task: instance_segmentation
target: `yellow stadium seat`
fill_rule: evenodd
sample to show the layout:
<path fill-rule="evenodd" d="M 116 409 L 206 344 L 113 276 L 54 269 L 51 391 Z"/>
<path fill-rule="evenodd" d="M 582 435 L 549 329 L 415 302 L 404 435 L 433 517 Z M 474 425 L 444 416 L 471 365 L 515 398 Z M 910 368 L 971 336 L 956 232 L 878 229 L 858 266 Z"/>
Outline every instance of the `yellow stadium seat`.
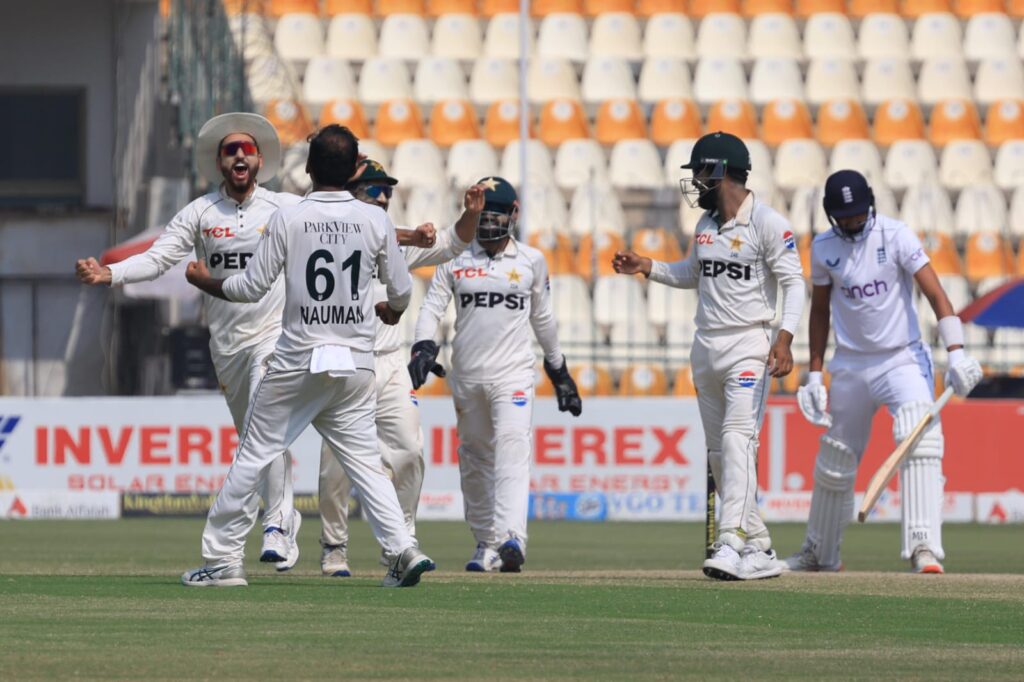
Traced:
<path fill-rule="evenodd" d="M 693 382 L 691 370 L 689 366 L 678 369 L 674 377 L 672 394 L 677 397 L 696 397 L 697 392 Z"/>
<path fill-rule="evenodd" d="M 570 367 L 570 373 L 576 382 L 580 395 L 584 397 L 591 396 L 610 396 L 614 394 L 612 378 L 608 369 L 600 365 L 586 363 Z"/>
<path fill-rule="evenodd" d="M 844 0 L 796 0 L 796 15 L 800 18 L 805 19 L 814 14 L 825 13 L 845 13 L 846 11 Z"/>
<path fill-rule="evenodd" d="M 1012 252 L 1009 246 L 998 233 L 990 232 L 979 232 L 969 236 L 966 244 L 965 261 L 966 276 L 970 280 L 976 282 L 986 278 L 1005 276 L 1013 271 Z"/>
<path fill-rule="evenodd" d="M 655 365 L 647 364 L 630 365 L 624 370 L 620 380 L 619 396 L 662 396 L 668 394 L 668 382 L 664 370 Z"/>
<path fill-rule="evenodd" d="M 899 14 L 900 10 L 899 5 L 899 0 L 850 0 L 848 12 L 851 17 L 861 19 L 870 14 Z"/>
<path fill-rule="evenodd" d="M 935 146 L 943 146 L 952 141 L 964 139 L 979 139 L 981 135 L 981 126 L 977 110 L 971 101 L 953 99 L 941 102 L 934 107 L 932 111 L 929 129 L 929 139 Z"/>
<path fill-rule="evenodd" d="M 774 147 L 789 139 L 813 138 L 813 127 L 810 114 L 806 106 L 802 101 L 790 99 L 774 100 L 764 107 L 762 114 L 761 140 L 770 146 Z"/>
<path fill-rule="evenodd" d="M 486 112 L 484 138 L 494 147 L 504 147 L 513 140 L 520 138 L 519 119 L 519 103 L 514 100 L 503 100 L 491 104 Z M 532 138 L 535 134 L 535 130 L 531 120 L 529 132 Z"/>
<path fill-rule="evenodd" d="M 462 100 L 450 100 L 436 103 L 432 109 L 430 119 L 430 137 L 438 146 L 449 147 L 459 141 L 464 140 L 478 139 L 480 135 L 475 109 L 470 103 Z"/>
<path fill-rule="evenodd" d="M 477 15 L 477 4 L 476 0 L 427 0 L 427 7 L 428 15 L 432 17 L 450 14 L 473 15 Z"/>
<path fill-rule="evenodd" d="M 519 4 L 518 0 L 481 0 L 480 13 L 484 18 L 491 18 L 500 14 L 519 13 Z"/>
<path fill-rule="evenodd" d="M 445 378 L 437 376 L 429 372 L 426 382 L 416 391 L 417 397 L 427 397 L 446 396 L 450 395 L 450 391 L 447 385 Z"/>
<path fill-rule="evenodd" d="M 901 5 L 900 12 L 905 18 L 917 18 L 924 14 L 935 13 L 948 13 L 952 11 L 949 0 L 903 0 Z"/>
<path fill-rule="evenodd" d="M 389 146 L 395 146 L 403 141 L 411 139 L 420 139 L 424 137 L 421 113 L 417 105 L 411 100 L 389 100 L 379 107 L 374 127 L 374 138 L 382 144 Z"/>
<path fill-rule="evenodd" d="M 633 0 L 584 0 L 584 14 L 593 17 L 601 14 L 617 12 L 633 14 L 635 10 L 635 5 Z"/>
<path fill-rule="evenodd" d="M 959 17 L 967 19 L 978 14 L 989 13 L 1004 13 L 1006 10 L 1003 0 L 955 0 L 954 5 L 954 11 Z"/>
<path fill-rule="evenodd" d="M 898 99 L 885 102 L 876 110 L 874 119 L 873 138 L 876 143 L 883 146 L 888 146 L 899 140 L 912 139 L 924 139 L 924 120 L 920 109 L 916 103 L 910 100 Z"/>
<path fill-rule="evenodd" d="M 586 116 L 581 103 L 577 100 L 568 98 L 561 98 L 548 101 L 543 107 L 540 113 L 539 128 L 539 139 L 549 146 L 556 146 L 569 139 L 589 138 L 590 134 Z"/>
<path fill-rule="evenodd" d="M 601 144 L 610 145 L 621 140 L 643 138 L 647 137 L 646 126 L 642 111 L 635 100 L 617 99 L 603 102 L 598 109 L 595 125 L 595 137 Z"/>
<path fill-rule="evenodd" d="M 554 388 L 550 381 L 546 378 L 546 374 L 543 368 L 543 363 L 538 363 L 535 367 L 535 375 L 536 379 L 535 388 L 535 397 L 555 397 L 555 393 Z"/>
<path fill-rule="evenodd" d="M 788 14 L 793 14 L 794 10 L 792 0 L 744 0 L 742 6 L 742 14 L 746 17 L 753 17 L 762 14 L 773 14 L 777 13 Z"/>
<path fill-rule="evenodd" d="M 692 19 L 702 18 L 708 14 L 721 13 L 740 14 L 741 10 L 741 5 L 740 0 L 690 0 L 688 14 Z"/>
<path fill-rule="evenodd" d="M 385 17 L 394 14 L 404 14 L 425 15 L 426 11 L 423 0 L 377 0 L 377 9 L 376 14 Z"/>
<path fill-rule="evenodd" d="M 321 109 L 319 123 L 321 127 L 332 124 L 338 124 L 349 128 L 358 139 L 369 138 L 369 130 L 363 109 L 359 102 L 355 100 L 342 99 L 329 101 Z"/>
<path fill-rule="evenodd" d="M 802 378 L 802 371 L 799 365 L 794 364 L 792 371 L 785 376 L 772 382 L 772 384 L 778 383 L 779 392 L 783 394 L 790 395 L 794 395 L 801 386 Z"/>
<path fill-rule="evenodd" d="M 615 252 L 625 250 L 625 244 L 623 238 L 617 234 L 606 232 L 600 232 L 595 238 L 589 234 L 583 235 L 580 240 L 577 258 L 577 272 L 586 279 L 592 279 L 594 275 L 594 261 L 596 252 L 596 271 L 598 276 L 615 276 L 611 263 Z"/>
<path fill-rule="evenodd" d="M 1016 267 L 1015 274 L 1020 277 L 1024 277 L 1024 248 L 1021 248 L 1019 251 L 1016 262 Z"/>
<path fill-rule="evenodd" d="M 290 100 L 273 100 L 267 103 L 265 111 L 265 116 L 276 129 L 282 146 L 287 147 L 306 140 L 310 133 L 314 132 L 315 128 L 309 115 L 300 101 Z"/>
<path fill-rule="evenodd" d="M 437 266 L 423 266 L 410 271 L 415 275 L 429 284 L 433 277 L 436 267 Z"/>
<path fill-rule="evenodd" d="M 530 3 L 532 16 L 541 17 L 556 13 L 562 13 L 583 14 L 583 5 L 582 0 L 539 0 Z M 518 5 L 515 11 L 518 12 Z"/>
<path fill-rule="evenodd" d="M 921 236 L 922 244 L 931 262 L 932 267 L 938 275 L 962 275 L 962 267 L 956 247 L 951 236 L 943 233 L 933 232 Z"/>
<path fill-rule="evenodd" d="M 817 132 L 816 138 L 825 146 L 830 147 L 843 140 L 852 139 L 870 139 L 870 132 L 866 115 L 860 104 L 855 100 L 834 100 L 823 105 L 818 109 Z"/>
<path fill-rule="evenodd" d="M 758 130 L 756 112 L 753 106 L 749 101 L 739 100 L 722 100 L 714 104 L 709 111 L 705 128 L 709 132 L 727 132 L 742 138 L 758 138 Z"/>
<path fill-rule="evenodd" d="M 269 8 L 267 0 L 223 0 L 224 11 L 227 16 L 234 16 L 243 14 L 258 15 L 265 14 Z M 161 8 L 166 4 L 168 7 L 168 13 L 171 3 L 169 0 L 161 0 Z"/>
<path fill-rule="evenodd" d="M 695 139 L 701 137 L 702 129 L 699 107 L 690 99 L 668 99 L 657 102 L 652 112 L 650 128 L 650 138 L 658 145 L 667 147 L 677 140 L 684 139 Z"/>
<path fill-rule="evenodd" d="M 1017 139 L 1024 139 L 1024 100 L 1008 99 L 995 102 L 988 107 L 985 125 L 985 142 L 992 146 L 997 146 L 1007 141 Z"/>
<path fill-rule="evenodd" d="M 374 13 L 373 4 L 373 0 L 324 0 L 324 12 L 325 16 L 332 17 L 337 15 L 352 14 L 371 15 Z"/>
<path fill-rule="evenodd" d="M 664 13 L 683 14 L 687 12 L 686 0 L 637 0 L 636 7 L 636 11 L 639 16 L 646 17 Z"/>
<path fill-rule="evenodd" d="M 528 239 L 529 245 L 539 250 L 544 254 L 550 275 L 577 274 L 575 252 L 567 235 L 547 232 L 534 232 Z"/>
<path fill-rule="evenodd" d="M 269 0 L 269 14 L 274 17 L 280 17 L 286 14 L 301 13 L 318 15 L 319 11 L 318 0 Z M 252 13 L 250 9 L 246 11 Z"/>
<path fill-rule="evenodd" d="M 665 262 L 672 262 L 682 260 L 683 254 L 679 243 L 675 236 L 663 228 L 645 228 L 637 230 L 634 234 L 631 245 L 631 249 L 640 255 Z"/>
<path fill-rule="evenodd" d="M 1024 18 L 1024 0 L 1008 0 L 1007 5 L 1007 13 L 1012 17 L 1016 19 Z"/>

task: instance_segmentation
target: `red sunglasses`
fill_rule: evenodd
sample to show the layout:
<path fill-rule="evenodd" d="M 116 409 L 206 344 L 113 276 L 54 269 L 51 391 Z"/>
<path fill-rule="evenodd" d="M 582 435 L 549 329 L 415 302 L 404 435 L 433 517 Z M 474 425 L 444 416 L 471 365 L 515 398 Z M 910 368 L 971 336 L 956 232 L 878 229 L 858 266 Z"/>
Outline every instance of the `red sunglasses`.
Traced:
<path fill-rule="evenodd" d="M 221 155 L 225 157 L 231 157 L 236 155 L 240 148 L 246 156 L 254 156 L 258 154 L 258 147 L 254 142 L 248 141 L 236 141 L 223 144 L 221 148 Z"/>

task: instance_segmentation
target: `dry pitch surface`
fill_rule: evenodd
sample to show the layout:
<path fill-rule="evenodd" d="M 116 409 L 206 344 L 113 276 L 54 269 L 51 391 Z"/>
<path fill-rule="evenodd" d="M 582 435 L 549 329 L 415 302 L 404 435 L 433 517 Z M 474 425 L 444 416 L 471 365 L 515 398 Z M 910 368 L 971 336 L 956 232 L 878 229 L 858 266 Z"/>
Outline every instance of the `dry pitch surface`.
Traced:
<path fill-rule="evenodd" d="M 383 573 L 365 523 L 354 523 L 351 553 L 355 579 L 329 579 L 318 576 L 317 521 L 307 520 L 300 539 L 304 552 L 296 571 L 280 575 L 251 560 L 249 589 L 189 590 L 177 584 L 179 573 L 196 564 L 202 520 L 127 520 L 115 522 L 13 522 L 0 525 L 0 678 L 17 679 L 82 677 L 97 679 L 408 678 L 582 679 L 675 678 L 1020 679 L 1024 676 L 1024 527 L 946 526 L 947 576 L 913 576 L 898 558 L 898 529 L 894 526 L 851 526 L 843 552 L 848 571 L 837 575 L 790 575 L 767 581 L 722 584 L 699 574 L 701 528 L 696 524 L 532 524 L 528 570 L 520 575 L 470 575 L 459 571 L 472 546 L 463 523 L 422 524 L 421 541 L 441 567 L 414 590 L 385 590 L 375 587 Z M 775 545 L 785 554 L 800 545 L 802 526 L 775 525 Z M 249 548 L 254 559 L 260 539 L 254 533 Z"/>

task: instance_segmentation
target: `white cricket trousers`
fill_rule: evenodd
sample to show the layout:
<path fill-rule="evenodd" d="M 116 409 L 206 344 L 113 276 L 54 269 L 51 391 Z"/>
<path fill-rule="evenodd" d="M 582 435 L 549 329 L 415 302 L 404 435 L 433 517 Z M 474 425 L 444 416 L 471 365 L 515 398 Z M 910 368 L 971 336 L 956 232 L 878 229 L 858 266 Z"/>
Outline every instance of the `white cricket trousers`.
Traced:
<path fill-rule="evenodd" d="M 930 349 L 919 341 L 900 350 L 866 354 L 837 350 L 828 366 L 831 376 L 828 405 L 834 421 L 826 435 L 852 449 L 859 466 L 869 439 L 873 418 L 880 406 L 885 405 L 893 416 L 903 406 L 909 404 L 930 404 L 934 402 L 934 375 Z M 919 452 L 912 453 L 901 469 L 900 480 L 903 511 L 901 520 L 902 558 L 909 559 L 914 548 L 922 540 L 940 560 L 944 557 L 941 536 L 941 508 L 944 484 L 941 471 L 942 446 L 941 425 L 939 421 L 925 432 L 933 431 L 931 439 L 922 439 L 939 445 L 932 447 L 927 460 L 928 465 L 921 472 Z M 816 482 L 814 494 L 815 498 L 823 493 Z M 838 561 L 838 545 L 834 554 Z M 834 541 L 837 546 L 842 536 Z"/>
<path fill-rule="evenodd" d="M 526 548 L 530 477 L 530 464 L 532 457 L 532 416 L 535 378 L 532 369 L 526 373 L 505 379 L 500 383 L 481 383 L 452 378 L 449 383 L 457 416 L 457 428 L 460 444 L 458 454 L 465 515 L 477 543 L 496 548 L 513 535 L 521 541 L 524 552 Z"/>
<path fill-rule="evenodd" d="M 424 475 L 424 465 L 420 417 L 408 369 L 399 350 L 377 355 L 375 359 L 377 408 L 376 413 L 376 425 L 381 458 L 391 477 L 410 535 L 415 536 L 415 521 Z M 321 543 L 325 545 L 348 545 L 348 508 L 351 484 L 337 458 L 325 440 L 321 450 L 319 488 L 319 506 L 322 523 Z"/>
<path fill-rule="evenodd" d="M 324 373 L 312 374 L 305 370 L 276 371 L 273 362 L 255 391 L 237 454 L 208 517 L 202 540 L 202 554 L 208 565 L 242 563 L 246 535 L 256 520 L 257 508 L 256 488 L 267 467 L 311 424 L 333 448 L 348 476 L 362 493 L 363 509 L 376 538 L 389 554 L 396 555 L 414 544 L 406 528 L 394 489 L 387 477 L 378 451 L 375 424 L 375 388 L 373 371 L 360 369 L 351 377 L 333 378 Z"/>
<path fill-rule="evenodd" d="M 236 430 L 241 438 L 251 395 L 266 370 L 267 359 L 275 349 L 278 335 L 276 334 L 233 354 L 211 354 L 216 373 L 226 399 Z M 272 462 L 260 487 L 260 493 L 265 505 L 263 521 L 264 528 L 275 527 L 290 530 L 292 522 L 294 498 L 291 454 L 287 451 Z"/>
<path fill-rule="evenodd" d="M 757 508 L 757 453 L 761 426 L 770 378 L 766 376 L 767 362 L 771 344 L 771 330 L 766 324 L 745 328 L 710 331 L 697 330 L 691 352 L 691 367 L 710 462 L 718 493 L 722 501 L 718 539 L 740 550 L 747 541 L 766 551 L 772 546 L 769 534 Z"/>

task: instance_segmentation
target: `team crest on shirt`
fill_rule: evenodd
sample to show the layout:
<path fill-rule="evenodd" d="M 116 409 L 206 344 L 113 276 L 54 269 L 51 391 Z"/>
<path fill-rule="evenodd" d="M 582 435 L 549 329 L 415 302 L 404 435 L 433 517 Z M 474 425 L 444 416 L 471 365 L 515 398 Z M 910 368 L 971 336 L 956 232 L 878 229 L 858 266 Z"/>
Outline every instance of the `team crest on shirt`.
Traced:
<path fill-rule="evenodd" d="M 788 230 L 784 232 L 783 237 L 785 248 L 790 250 L 794 250 L 796 245 L 794 236 L 792 232 Z"/>
<path fill-rule="evenodd" d="M 738 257 L 741 249 L 744 243 L 740 237 L 736 236 L 730 240 L 730 256 L 734 257 Z"/>
<path fill-rule="evenodd" d="M 412 403 L 414 406 L 418 406 L 419 404 L 417 396 L 415 392 L 415 390 L 410 390 L 410 399 Z"/>
<path fill-rule="evenodd" d="M 886 252 L 884 247 L 882 247 L 877 249 L 876 253 L 877 255 L 877 264 L 883 264 L 887 262 L 887 257 Z"/>
<path fill-rule="evenodd" d="M 518 407 L 522 407 L 526 405 L 528 401 L 525 391 L 515 391 L 512 395 L 512 403 Z"/>
<path fill-rule="evenodd" d="M 752 388 L 755 384 L 757 380 L 757 374 L 749 369 L 740 373 L 737 377 L 737 381 L 740 387 L 745 388 Z"/>
<path fill-rule="evenodd" d="M 518 288 L 518 285 L 521 281 L 522 277 L 520 273 L 514 268 L 507 273 L 508 280 L 512 288 Z"/>

